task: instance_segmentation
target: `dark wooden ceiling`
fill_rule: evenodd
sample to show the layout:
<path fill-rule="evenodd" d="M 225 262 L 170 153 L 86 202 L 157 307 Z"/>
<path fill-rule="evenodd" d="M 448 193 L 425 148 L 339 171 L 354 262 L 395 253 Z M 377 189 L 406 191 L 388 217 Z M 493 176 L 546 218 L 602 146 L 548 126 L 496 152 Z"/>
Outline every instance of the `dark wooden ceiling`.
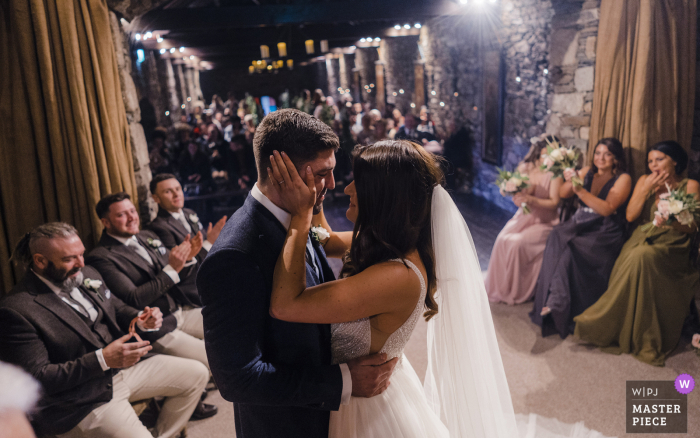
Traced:
<path fill-rule="evenodd" d="M 166 55 L 180 60 L 184 57 L 187 63 L 191 55 L 194 62 L 205 61 L 215 66 L 247 66 L 260 57 L 260 44 L 269 46 L 271 59 L 278 59 L 277 42 L 287 43 L 288 57 L 298 63 L 320 55 L 319 40 L 328 40 L 330 50 L 356 45 L 361 38 L 379 38 L 418 33 L 414 25 L 438 16 L 461 13 L 462 9 L 455 0 L 172 0 L 134 19 L 130 25 L 131 36 L 152 32 L 152 38 L 135 42 L 149 49 L 167 49 Z M 316 51 L 312 56 L 305 53 L 304 43 L 307 39 L 315 40 Z M 182 53 L 178 49 L 172 56 L 168 50 L 172 48 L 186 47 Z M 402 26 L 400 30 L 393 29 L 396 24 Z M 403 29 L 404 24 L 410 24 L 410 29 Z M 163 38 L 162 42 L 156 41 L 158 36 Z"/>

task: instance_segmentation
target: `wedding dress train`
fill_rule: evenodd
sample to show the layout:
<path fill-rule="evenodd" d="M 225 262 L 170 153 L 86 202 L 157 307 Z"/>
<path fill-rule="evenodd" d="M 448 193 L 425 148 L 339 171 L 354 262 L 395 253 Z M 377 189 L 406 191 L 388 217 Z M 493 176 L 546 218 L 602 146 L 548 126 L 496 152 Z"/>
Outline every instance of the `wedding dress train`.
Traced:
<path fill-rule="evenodd" d="M 413 312 L 400 328 L 389 337 L 381 351 L 390 359 L 401 357 L 392 375 L 390 386 L 381 395 L 370 398 L 351 398 L 349 405 L 341 405 L 339 411 L 331 413 L 329 438 L 602 438 L 600 433 L 586 429 L 582 422 L 572 425 L 533 415 L 515 415 L 504 371 L 476 252 L 467 226 L 452 199 L 441 186 L 434 188 L 431 218 L 438 288 L 435 298 L 440 312 L 428 322 L 428 365 L 424 387 L 403 352 L 418 319 L 422 316 L 424 300 L 427 290 L 422 274 L 409 260 L 393 260 L 408 265 L 421 280 L 421 295 Z M 371 332 L 369 317 L 353 322 L 333 324 L 331 346 L 334 364 L 370 354 Z"/>

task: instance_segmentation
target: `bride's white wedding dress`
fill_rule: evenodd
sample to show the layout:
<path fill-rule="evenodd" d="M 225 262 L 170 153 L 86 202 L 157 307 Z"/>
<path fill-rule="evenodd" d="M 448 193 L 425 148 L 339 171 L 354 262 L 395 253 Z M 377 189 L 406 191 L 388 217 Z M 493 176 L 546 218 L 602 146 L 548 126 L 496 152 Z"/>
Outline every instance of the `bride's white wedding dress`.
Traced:
<path fill-rule="evenodd" d="M 448 430 L 428 404 L 421 382 L 407 359 L 403 354 L 403 350 L 423 312 L 423 305 L 427 291 L 425 280 L 417 267 L 407 259 L 406 263 L 418 276 L 421 283 L 421 292 L 420 297 L 412 313 L 399 329 L 389 336 L 380 352 L 387 354 L 387 361 L 399 356 L 399 361 L 392 374 L 390 386 L 380 395 L 370 398 L 360 398 L 352 397 L 348 405 L 342 405 L 339 411 L 331 413 L 329 438 L 402 438 L 407 437 L 436 438 L 449 438 Z M 357 321 L 331 325 L 331 349 L 334 364 L 345 363 L 352 359 L 370 354 L 371 332 L 369 317 Z M 400 259 L 391 261 L 401 263 Z"/>
<path fill-rule="evenodd" d="M 341 405 L 339 411 L 331 413 L 329 438 L 603 438 L 600 433 L 586 429 L 582 422 L 572 425 L 534 415 L 515 415 L 503 367 L 476 251 L 467 226 L 452 199 L 441 186 L 434 188 L 431 217 L 438 289 L 435 297 L 440 312 L 428 322 L 428 365 L 424 387 L 402 351 L 423 312 L 426 289 L 425 280 L 417 267 L 405 259 L 406 264 L 418 275 L 421 283 L 421 294 L 411 315 L 398 330 L 391 334 L 381 350 L 389 359 L 401 357 L 391 377 L 391 384 L 383 394 L 370 398 L 351 398 L 349 405 Z M 334 364 L 370 354 L 371 332 L 369 317 L 361 320 L 331 325 L 331 346 Z M 400 259 L 391 261 L 403 263 Z"/>

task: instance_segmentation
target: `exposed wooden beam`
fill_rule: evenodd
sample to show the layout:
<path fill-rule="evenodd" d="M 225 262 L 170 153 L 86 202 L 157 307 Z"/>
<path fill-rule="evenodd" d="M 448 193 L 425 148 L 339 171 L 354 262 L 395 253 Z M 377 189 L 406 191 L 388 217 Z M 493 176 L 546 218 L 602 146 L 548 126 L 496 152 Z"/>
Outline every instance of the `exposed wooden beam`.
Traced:
<path fill-rule="evenodd" d="M 132 22 L 132 32 L 172 30 L 184 31 L 195 30 L 212 30 L 226 28 L 238 28 L 266 26 L 277 26 L 289 24 L 342 23 L 381 20 L 393 20 L 399 22 L 443 15 L 459 14 L 464 10 L 451 0 L 360 0 L 316 3 L 300 5 L 261 5 L 194 8 L 178 8 L 150 11 Z"/>

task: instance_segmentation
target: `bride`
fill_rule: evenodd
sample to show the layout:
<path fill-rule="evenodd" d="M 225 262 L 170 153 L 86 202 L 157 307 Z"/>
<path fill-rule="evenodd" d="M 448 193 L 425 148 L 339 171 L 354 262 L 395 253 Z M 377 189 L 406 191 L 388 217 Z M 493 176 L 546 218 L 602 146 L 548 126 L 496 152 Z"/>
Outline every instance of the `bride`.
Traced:
<path fill-rule="evenodd" d="M 354 181 L 344 190 L 351 198 L 346 216 L 355 224 L 353 233 L 332 233 L 329 237 L 313 230 L 311 234 L 324 245 L 329 256 L 345 256 L 340 279 L 306 289 L 305 260 L 316 197 L 314 178 L 309 167 L 300 176 L 289 158 L 275 153 L 269 174 L 281 183 L 276 187 L 293 218 L 275 270 L 270 310 L 272 317 L 291 322 L 332 324 L 331 348 L 334 364 L 374 353 L 385 353 L 388 359 L 400 358 L 385 392 L 372 398 L 354 398 L 331 415 L 329 437 L 340 438 L 458 437 L 462 438 L 563 437 L 600 436 L 578 424 L 571 426 L 531 416 L 516 420 L 475 249 L 467 226 L 453 201 L 442 187 L 443 176 L 436 158 L 417 144 L 406 141 L 382 141 L 357 150 L 354 161 Z M 402 352 L 421 314 L 428 322 L 428 365 L 424 388 Z M 543 423 L 548 423 L 555 432 L 543 429 Z"/>

